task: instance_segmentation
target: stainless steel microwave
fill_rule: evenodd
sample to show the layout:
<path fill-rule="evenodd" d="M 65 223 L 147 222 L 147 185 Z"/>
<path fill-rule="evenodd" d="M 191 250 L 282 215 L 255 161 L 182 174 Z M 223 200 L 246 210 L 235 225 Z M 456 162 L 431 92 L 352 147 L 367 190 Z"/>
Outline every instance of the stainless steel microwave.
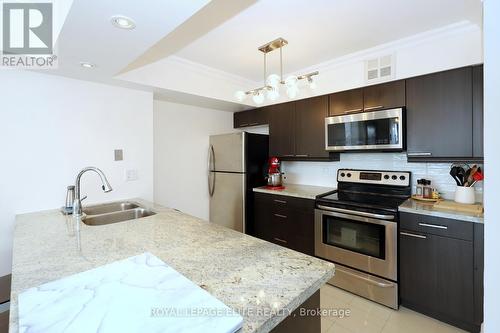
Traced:
<path fill-rule="evenodd" d="M 365 112 L 347 115 L 329 117 L 325 119 L 325 134 L 326 150 L 331 151 L 349 151 L 372 150 L 383 150 L 402 151 L 404 148 L 404 110 L 400 108 L 386 110 Z"/>

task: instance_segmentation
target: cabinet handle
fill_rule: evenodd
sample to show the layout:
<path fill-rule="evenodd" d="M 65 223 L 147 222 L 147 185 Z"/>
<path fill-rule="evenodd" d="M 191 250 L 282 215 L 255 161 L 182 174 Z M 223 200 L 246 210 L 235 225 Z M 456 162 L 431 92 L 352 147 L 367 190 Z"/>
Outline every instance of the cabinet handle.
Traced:
<path fill-rule="evenodd" d="M 287 216 L 279 214 L 274 214 L 274 216 L 279 217 L 285 219 L 287 218 Z"/>
<path fill-rule="evenodd" d="M 423 239 L 427 239 L 427 237 L 422 235 L 412 234 L 413 233 L 400 232 L 400 235 L 403 235 L 411 237 Z"/>
<path fill-rule="evenodd" d="M 307 157 L 310 155 L 306 154 L 299 154 L 295 155 L 295 157 Z"/>
<path fill-rule="evenodd" d="M 250 123 L 249 126 L 255 126 L 260 124 L 257 122 L 253 123 Z"/>
<path fill-rule="evenodd" d="M 249 125 L 248 123 L 242 123 L 244 124 L 240 124 L 239 127 L 245 127 Z"/>
<path fill-rule="evenodd" d="M 367 111 L 379 109 L 385 107 L 382 105 L 377 105 L 379 106 L 367 107 L 369 108 L 364 108 L 364 111 Z"/>
<path fill-rule="evenodd" d="M 423 223 L 418 223 L 420 226 L 434 228 L 440 229 L 444 229 L 445 230 L 449 228 L 446 226 L 438 225 Z"/>
<path fill-rule="evenodd" d="M 427 156 L 432 156 L 432 153 L 430 152 L 420 152 L 416 153 L 407 153 L 407 156 L 410 157 Z"/>
<path fill-rule="evenodd" d="M 287 241 L 279 238 L 274 238 L 274 240 L 282 243 L 287 244 Z"/>
<path fill-rule="evenodd" d="M 346 114 L 357 112 L 363 111 L 363 109 L 361 108 L 356 108 L 358 109 L 353 109 L 344 111 L 345 115 Z"/>
<path fill-rule="evenodd" d="M 287 201 L 282 200 L 274 199 L 274 202 L 285 204 L 287 204 Z"/>
<path fill-rule="evenodd" d="M 295 155 L 293 154 L 286 154 L 281 156 L 285 157 L 295 157 Z"/>

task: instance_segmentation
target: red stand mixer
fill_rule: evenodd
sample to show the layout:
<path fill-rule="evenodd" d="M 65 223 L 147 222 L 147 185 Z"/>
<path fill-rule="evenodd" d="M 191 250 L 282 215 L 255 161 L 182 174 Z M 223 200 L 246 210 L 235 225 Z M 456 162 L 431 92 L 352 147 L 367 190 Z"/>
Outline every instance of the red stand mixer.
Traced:
<path fill-rule="evenodd" d="M 268 165 L 267 188 L 270 189 L 276 189 L 274 190 L 284 189 L 283 182 L 283 174 L 280 169 L 280 165 L 281 165 L 280 161 L 278 157 L 270 157 L 269 160 Z"/>

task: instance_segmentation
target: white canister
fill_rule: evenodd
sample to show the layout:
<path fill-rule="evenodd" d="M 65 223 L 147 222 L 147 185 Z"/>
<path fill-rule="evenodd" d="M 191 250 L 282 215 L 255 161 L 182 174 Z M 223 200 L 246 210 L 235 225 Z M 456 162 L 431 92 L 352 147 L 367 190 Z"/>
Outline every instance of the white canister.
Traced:
<path fill-rule="evenodd" d="M 454 201 L 458 203 L 467 204 L 474 204 L 475 202 L 475 192 L 474 187 L 470 187 L 458 186 L 456 188 Z"/>

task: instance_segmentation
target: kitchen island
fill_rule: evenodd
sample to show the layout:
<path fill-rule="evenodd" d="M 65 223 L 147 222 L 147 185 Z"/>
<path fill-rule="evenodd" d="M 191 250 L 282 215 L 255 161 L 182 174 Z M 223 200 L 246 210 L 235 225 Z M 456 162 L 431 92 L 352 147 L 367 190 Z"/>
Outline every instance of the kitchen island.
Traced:
<path fill-rule="evenodd" d="M 269 332 L 285 320 L 279 313 L 290 313 L 317 295 L 319 290 L 334 274 L 335 265 L 199 219 L 180 212 L 138 199 L 132 200 L 156 212 L 153 216 L 106 225 L 89 226 L 70 216 L 64 216 L 57 210 L 17 215 L 14 235 L 10 327 L 10 332 L 18 332 L 18 295 L 26 289 L 146 252 L 150 252 L 244 317 L 242 332 Z"/>

